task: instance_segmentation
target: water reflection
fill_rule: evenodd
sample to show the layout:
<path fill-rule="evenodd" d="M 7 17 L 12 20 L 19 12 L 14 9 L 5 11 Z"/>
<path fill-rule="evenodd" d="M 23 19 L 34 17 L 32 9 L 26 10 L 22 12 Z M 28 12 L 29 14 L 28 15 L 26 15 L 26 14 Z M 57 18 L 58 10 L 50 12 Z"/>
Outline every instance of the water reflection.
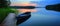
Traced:
<path fill-rule="evenodd" d="M 60 12 L 53 11 L 49 11 L 44 8 L 36 8 L 38 11 L 34 13 L 31 13 L 31 15 L 32 15 L 30 19 L 29 19 L 25 22 L 19 25 L 22 26 L 56 26 L 54 25 L 59 26 L 60 24 Z"/>

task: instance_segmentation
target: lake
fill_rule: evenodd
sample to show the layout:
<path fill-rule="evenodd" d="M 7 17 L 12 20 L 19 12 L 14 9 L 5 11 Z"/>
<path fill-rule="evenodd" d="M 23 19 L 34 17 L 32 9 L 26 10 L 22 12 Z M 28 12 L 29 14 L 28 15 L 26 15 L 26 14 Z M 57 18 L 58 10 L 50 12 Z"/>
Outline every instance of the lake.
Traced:
<path fill-rule="evenodd" d="M 31 13 L 32 16 L 26 21 L 19 25 L 20 26 L 60 26 L 60 12 L 55 11 L 47 10 L 44 8 L 36 8 L 37 12 L 35 12 Z"/>

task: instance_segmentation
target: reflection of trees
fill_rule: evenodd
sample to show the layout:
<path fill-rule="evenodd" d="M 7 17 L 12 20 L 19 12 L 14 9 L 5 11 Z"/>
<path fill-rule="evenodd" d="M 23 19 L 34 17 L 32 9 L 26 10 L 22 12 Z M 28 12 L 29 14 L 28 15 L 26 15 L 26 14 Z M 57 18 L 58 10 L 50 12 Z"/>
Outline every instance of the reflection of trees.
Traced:
<path fill-rule="evenodd" d="M 9 6 L 10 4 L 10 0 L 0 0 L 0 8 Z"/>
<path fill-rule="evenodd" d="M 48 10 L 60 11 L 60 4 L 57 4 L 53 5 L 47 5 L 46 8 Z"/>

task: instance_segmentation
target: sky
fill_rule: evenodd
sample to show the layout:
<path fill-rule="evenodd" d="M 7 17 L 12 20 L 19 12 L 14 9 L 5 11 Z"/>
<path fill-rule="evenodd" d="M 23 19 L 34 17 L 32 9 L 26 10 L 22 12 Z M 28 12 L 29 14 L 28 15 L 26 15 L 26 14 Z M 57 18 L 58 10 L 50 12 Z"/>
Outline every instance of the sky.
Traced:
<path fill-rule="evenodd" d="M 45 0 L 10 0 L 12 5 L 17 5 L 23 3 L 33 3 L 30 1 L 38 2 L 43 1 Z"/>
<path fill-rule="evenodd" d="M 60 3 L 60 0 L 10 0 L 12 5 L 20 5 L 22 3 L 30 3 L 37 4 L 37 5 L 42 7 L 43 6 L 50 5 L 48 4 L 53 4 Z"/>
<path fill-rule="evenodd" d="M 24 1 L 29 1 L 27 2 L 32 1 L 45 1 L 43 0 L 10 0 L 14 2 L 15 2 L 19 1 L 17 2 Z"/>
<path fill-rule="evenodd" d="M 18 3 L 18 2 L 21 3 L 33 1 L 43 1 L 41 0 L 11 0 L 11 2 L 15 3 L 13 2 Z"/>

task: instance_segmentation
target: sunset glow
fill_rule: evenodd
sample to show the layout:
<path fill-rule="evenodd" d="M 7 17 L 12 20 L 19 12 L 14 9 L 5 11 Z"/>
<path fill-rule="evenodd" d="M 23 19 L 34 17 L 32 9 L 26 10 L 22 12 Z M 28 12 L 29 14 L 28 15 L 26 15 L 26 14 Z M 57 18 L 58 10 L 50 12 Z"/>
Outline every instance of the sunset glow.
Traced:
<path fill-rule="evenodd" d="M 14 3 L 10 5 L 12 6 L 36 6 L 36 4 L 32 4 L 28 2 L 23 2 L 25 3 Z M 18 11 L 22 13 L 27 12 L 36 12 L 36 9 L 18 9 Z"/>
<path fill-rule="evenodd" d="M 21 9 L 18 11 L 23 13 L 26 12 L 36 12 L 36 9 Z M 36 6 L 36 4 L 35 4 L 23 3 L 24 4 L 20 4 L 20 6 Z"/>
<path fill-rule="evenodd" d="M 18 9 L 18 11 L 22 13 L 29 12 L 36 12 L 38 10 L 34 9 Z"/>
<path fill-rule="evenodd" d="M 9 6 L 36 6 L 36 4 L 32 3 L 34 4 L 28 3 L 30 2 L 27 2 L 23 3 L 14 3 Z"/>

